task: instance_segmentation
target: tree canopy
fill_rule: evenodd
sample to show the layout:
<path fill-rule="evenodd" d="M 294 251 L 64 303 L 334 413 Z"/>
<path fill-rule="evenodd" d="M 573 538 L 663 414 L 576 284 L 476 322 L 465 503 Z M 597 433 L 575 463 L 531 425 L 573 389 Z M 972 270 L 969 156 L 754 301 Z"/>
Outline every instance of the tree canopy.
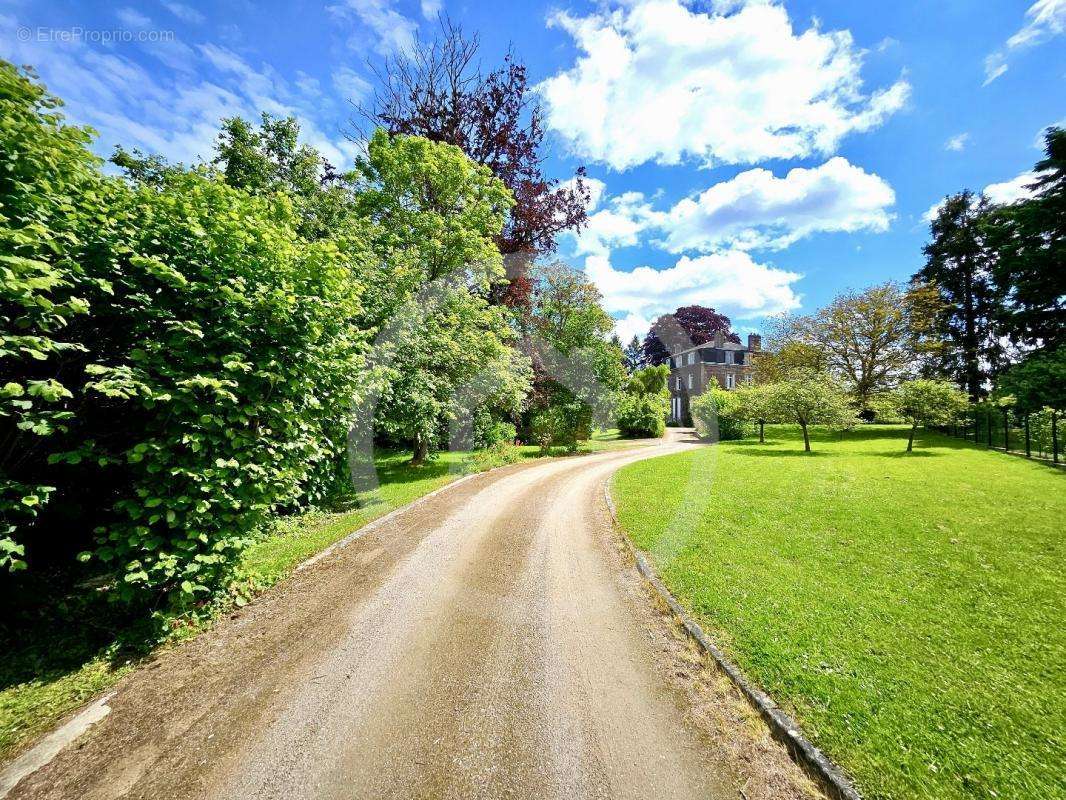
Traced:
<path fill-rule="evenodd" d="M 730 342 L 740 344 L 740 337 L 730 331 L 730 319 L 711 308 L 695 305 L 678 308 L 675 312 L 659 317 L 652 325 L 641 346 L 643 363 L 653 366 L 666 363 L 673 351 L 711 342 L 719 332 Z"/>

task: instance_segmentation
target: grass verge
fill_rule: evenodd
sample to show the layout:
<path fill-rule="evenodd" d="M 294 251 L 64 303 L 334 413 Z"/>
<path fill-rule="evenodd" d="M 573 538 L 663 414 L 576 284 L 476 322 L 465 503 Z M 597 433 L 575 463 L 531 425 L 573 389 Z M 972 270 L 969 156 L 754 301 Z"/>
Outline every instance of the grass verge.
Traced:
<path fill-rule="evenodd" d="M 665 583 L 744 671 L 798 718 L 813 741 L 852 774 L 867 798 L 1042 798 L 1064 797 L 1061 780 L 1066 748 L 1060 720 L 1066 719 L 1066 587 L 1062 567 L 1066 553 L 1066 473 L 934 434 L 924 434 L 915 453 L 906 454 L 902 429 L 863 428 L 842 438 L 825 432 L 815 436 L 812 454 L 803 454 L 798 428 L 769 428 L 767 444 L 746 440 L 640 462 L 620 470 L 612 486 L 621 526 L 652 559 Z"/>
<path fill-rule="evenodd" d="M 212 619 L 163 619 L 171 633 L 161 638 L 160 620 L 124 617 L 92 586 L 83 586 L 73 593 L 41 580 L 34 591 L 42 597 L 66 595 L 43 609 L 32 624 L 17 626 L 12 635 L 0 640 L 0 761 L 6 760 L 38 735 L 50 729 L 57 720 L 115 683 L 149 652 L 163 644 L 194 636 L 212 623 Z M 243 553 L 240 568 L 262 590 L 284 578 L 300 563 L 362 526 L 443 486 L 461 476 L 541 455 L 537 446 L 505 447 L 473 452 L 444 452 L 420 468 L 408 465 L 409 454 L 383 451 L 375 458 L 379 488 L 346 499 L 352 509 L 338 512 L 315 512 L 278 519 L 273 529 Z M 632 445 L 612 430 L 598 432 L 578 449 L 579 454 Z M 566 455 L 558 449 L 552 455 Z"/>

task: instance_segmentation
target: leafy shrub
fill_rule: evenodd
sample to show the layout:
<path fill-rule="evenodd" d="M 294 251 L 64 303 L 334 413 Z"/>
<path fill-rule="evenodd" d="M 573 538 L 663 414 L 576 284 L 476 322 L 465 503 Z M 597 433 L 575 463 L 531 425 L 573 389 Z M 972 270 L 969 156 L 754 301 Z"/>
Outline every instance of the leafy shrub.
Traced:
<path fill-rule="evenodd" d="M 542 453 L 547 453 L 552 446 L 561 446 L 572 452 L 576 450 L 579 442 L 588 440 L 591 435 L 592 413 L 588 406 L 575 398 L 569 402 L 555 404 L 534 414 L 531 424 L 531 432 L 534 442 L 540 446 Z"/>
<path fill-rule="evenodd" d="M 517 434 L 515 425 L 505 420 L 499 420 L 490 408 L 483 406 L 475 411 L 473 423 L 473 444 L 476 449 L 481 449 L 493 447 L 499 444 L 513 444 Z"/>
<path fill-rule="evenodd" d="M 662 399 L 656 395 L 623 393 L 619 401 L 617 416 L 617 424 L 623 436 L 632 437 L 661 437 L 665 431 L 665 418 Z"/>
<path fill-rule="evenodd" d="M 87 248 L 85 269 L 109 275 L 112 292 L 80 333 L 90 356 L 83 396 L 97 412 L 76 428 L 82 440 L 60 461 L 111 465 L 115 501 L 98 534 L 94 557 L 120 568 L 125 577 L 119 595 L 128 597 L 176 589 L 187 599 L 209 592 L 222 581 L 236 552 L 274 507 L 314 497 L 322 490 L 313 477 L 330 473 L 335 455 L 342 451 L 348 413 L 358 388 L 360 343 L 350 323 L 359 308 L 353 265 L 362 254 L 330 242 L 304 243 L 296 238 L 291 204 L 281 195 L 272 202 L 250 196 L 197 174 L 169 176 L 161 192 L 147 187 L 128 193 L 116 210 L 117 231 Z"/>
<path fill-rule="evenodd" d="M 669 375 L 669 368 L 663 365 L 637 370 L 630 379 L 619 400 L 617 414 L 617 423 L 621 433 L 625 436 L 642 437 L 661 437 L 665 430 L 665 422 L 668 411 L 668 397 L 667 382 Z"/>
<path fill-rule="evenodd" d="M 522 459 L 522 451 L 509 441 L 499 441 L 486 448 L 474 451 L 467 459 L 466 466 L 469 471 L 478 472 L 517 462 Z"/>
<path fill-rule="evenodd" d="M 90 310 L 73 277 L 83 228 L 105 224 L 101 212 L 102 189 L 97 160 L 85 147 L 91 139 L 89 130 L 63 124 L 59 100 L 47 94 L 31 73 L 23 73 L 4 60 L 0 63 L 0 319 L 0 434 L 0 570 L 25 568 L 25 533 L 56 489 L 47 472 L 46 461 L 72 417 L 70 377 L 61 370 L 61 359 L 82 349 L 66 330 L 72 321 Z"/>
<path fill-rule="evenodd" d="M 711 390 L 692 400 L 690 404 L 690 412 L 697 432 L 700 437 L 716 440 L 735 440 L 744 438 L 747 428 L 747 423 L 751 420 L 748 405 L 745 401 L 746 391 L 743 387 L 733 391 L 728 391 L 714 386 Z"/>
<path fill-rule="evenodd" d="M 53 550 L 90 545 L 83 555 L 122 576 L 115 595 L 127 600 L 157 598 L 173 591 L 180 603 L 204 596 L 224 581 L 237 550 L 274 507 L 307 504 L 322 495 L 344 445 L 348 412 L 359 390 L 363 336 L 352 323 L 359 311 L 359 266 L 369 260 L 357 229 L 338 241 L 307 244 L 295 235 L 293 206 L 284 195 L 257 199 L 198 173 L 169 170 L 138 188 L 102 175 L 87 148 L 89 132 L 62 124 L 55 101 L 30 77 L 0 62 L 0 139 L 7 168 L 0 171 L 1 358 L 6 369 L 0 404 L 4 446 L 0 492 L 0 565 L 19 566 L 26 543 L 42 558 Z M 54 502 L 33 518 L 50 492 Z M 96 526 L 95 547 L 85 533 Z"/>

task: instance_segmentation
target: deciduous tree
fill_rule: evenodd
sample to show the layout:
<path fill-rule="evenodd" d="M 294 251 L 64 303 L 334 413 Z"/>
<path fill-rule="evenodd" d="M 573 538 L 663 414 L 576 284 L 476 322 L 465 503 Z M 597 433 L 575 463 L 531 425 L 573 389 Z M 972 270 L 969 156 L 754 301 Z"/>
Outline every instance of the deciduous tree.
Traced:
<path fill-rule="evenodd" d="M 741 339 L 730 330 L 730 319 L 711 308 L 695 305 L 678 308 L 675 312 L 659 317 L 644 338 L 642 346 L 642 357 L 645 364 L 652 365 L 665 364 L 673 351 L 711 342 L 719 332 L 729 341 L 739 345 Z"/>
<path fill-rule="evenodd" d="M 571 182 L 564 184 L 543 175 L 545 129 L 538 100 L 529 85 L 525 66 L 510 52 L 499 67 L 483 73 L 478 61 L 480 46 L 478 36 L 466 36 L 461 28 L 442 18 L 439 37 L 387 62 L 379 75 L 379 85 L 369 108 L 362 110 L 363 116 L 391 133 L 416 136 L 457 146 L 477 163 L 486 166 L 512 193 L 515 203 L 496 239 L 501 253 L 552 253 L 559 233 L 580 227 L 585 221 L 589 192 L 583 180 L 584 170 L 579 169 Z"/>
<path fill-rule="evenodd" d="M 799 424 L 802 430 L 805 451 L 811 451 L 808 429 L 810 425 L 824 425 L 836 428 L 849 428 L 858 422 L 848 395 L 831 375 L 823 373 L 808 372 L 793 375 L 786 380 L 756 388 L 762 395 L 760 409 L 768 422 Z"/>
<path fill-rule="evenodd" d="M 952 422 L 965 410 L 968 404 L 966 395 L 949 382 L 925 379 L 917 379 L 903 382 L 892 394 L 893 403 L 898 413 L 911 424 L 906 451 L 912 452 L 915 433 L 919 425 L 944 424 Z"/>

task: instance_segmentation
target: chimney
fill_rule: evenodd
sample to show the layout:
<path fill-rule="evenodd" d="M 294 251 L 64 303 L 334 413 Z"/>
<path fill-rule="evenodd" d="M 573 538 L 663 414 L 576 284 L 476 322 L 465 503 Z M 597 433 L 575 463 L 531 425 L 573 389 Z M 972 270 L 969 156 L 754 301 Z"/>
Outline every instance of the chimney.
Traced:
<path fill-rule="evenodd" d="M 761 336 L 758 334 L 748 334 L 748 351 L 757 352 L 761 350 Z"/>
<path fill-rule="evenodd" d="M 713 343 L 715 348 L 723 348 L 725 341 L 725 335 L 721 330 L 715 331 Z"/>

